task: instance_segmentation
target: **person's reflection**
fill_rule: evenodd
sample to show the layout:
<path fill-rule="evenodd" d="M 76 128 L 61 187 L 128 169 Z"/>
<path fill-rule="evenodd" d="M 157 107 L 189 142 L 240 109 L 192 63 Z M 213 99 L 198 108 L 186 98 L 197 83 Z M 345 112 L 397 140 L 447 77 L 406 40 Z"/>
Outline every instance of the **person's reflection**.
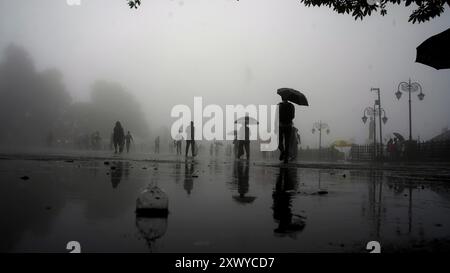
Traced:
<path fill-rule="evenodd" d="M 235 196 L 233 196 L 233 199 L 238 202 L 242 204 L 246 204 L 251 203 L 257 198 L 253 196 L 246 196 L 246 195 L 249 191 L 249 166 L 248 162 L 240 161 L 236 161 L 238 162 L 235 162 L 233 171 L 234 177 L 237 181 L 237 190 L 239 195 Z"/>
<path fill-rule="evenodd" d="M 186 162 L 185 165 L 185 171 L 184 188 L 189 196 L 193 188 L 193 181 L 194 167 L 194 163 L 190 163 Z"/>
<path fill-rule="evenodd" d="M 123 162 L 119 161 L 120 162 L 115 162 L 111 168 L 111 183 L 113 188 L 115 189 L 120 183 L 122 178 L 123 172 Z"/>
<path fill-rule="evenodd" d="M 298 184 L 297 177 L 297 169 L 293 168 L 280 168 L 280 172 L 278 176 L 272 198 L 273 196 L 273 218 L 278 223 L 278 227 L 273 231 L 277 234 L 288 234 L 302 231 L 305 226 L 304 216 L 293 214 L 291 209 L 292 203 L 292 197 L 297 191 Z"/>
<path fill-rule="evenodd" d="M 180 171 L 181 173 L 180 169 L 181 171 L 181 165 L 178 161 L 175 165 L 175 183 L 177 183 L 178 184 L 180 180 L 181 177 L 179 176 L 181 176 Z"/>

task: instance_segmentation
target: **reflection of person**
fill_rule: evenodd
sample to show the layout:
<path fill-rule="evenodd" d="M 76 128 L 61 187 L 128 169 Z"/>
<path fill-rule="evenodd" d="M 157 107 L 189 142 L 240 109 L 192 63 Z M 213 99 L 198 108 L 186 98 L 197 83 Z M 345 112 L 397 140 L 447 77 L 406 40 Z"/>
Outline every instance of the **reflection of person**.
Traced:
<path fill-rule="evenodd" d="M 238 191 L 239 195 L 241 198 L 245 197 L 245 194 L 248 193 L 249 189 L 249 169 L 248 164 L 244 164 L 243 162 L 238 162 L 237 171 L 238 187 Z"/>
<path fill-rule="evenodd" d="M 289 149 L 290 143 L 289 145 L 290 140 L 293 122 L 292 121 L 295 116 L 295 110 L 294 105 L 287 100 L 287 96 L 282 96 L 282 102 L 278 104 L 279 106 L 279 140 L 280 160 L 284 160 L 285 163 L 288 163 L 289 157 Z"/>
<path fill-rule="evenodd" d="M 113 188 L 115 189 L 120 183 L 122 178 L 123 170 L 123 163 L 119 161 L 111 169 L 111 183 Z"/>
<path fill-rule="evenodd" d="M 127 134 L 125 137 L 126 145 L 127 153 L 129 153 L 129 152 L 131 141 L 134 141 L 132 136 L 129 130 Z"/>
<path fill-rule="evenodd" d="M 237 131 L 234 131 L 233 149 L 234 157 L 237 158 L 238 158 L 239 148 L 239 143 L 237 135 Z"/>
<path fill-rule="evenodd" d="M 193 156 L 195 156 L 195 137 L 194 139 L 195 134 L 194 130 L 195 130 L 193 121 L 191 121 L 189 126 L 187 126 L 186 131 L 187 136 L 186 141 L 186 150 L 185 154 L 187 158 L 188 155 L 189 149 L 190 146 L 191 148 L 192 157 Z"/>
<path fill-rule="evenodd" d="M 117 121 L 114 128 L 113 135 L 113 139 L 115 151 L 116 154 L 118 151 L 121 153 L 122 153 L 124 144 L 124 139 L 125 135 L 124 130 L 119 121 Z"/>
<path fill-rule="evenodd" d="M 191 164 L 187 163 L 185 165 L 185 173 L 184 188 L 188 194 L 189 196 L 193 188 L 193 178 L 192 176 L 194 172 L 194 165 L 192 162 Z"/>
<path fill-rule="evenodd" d="M 273 198 L 273 216 L 274 220 L 278 223 L 278 227 L 273 231 L 276 233 L 291 233 L 303 230 L 305 223 L 302 216 L 296 215 L 293 214 L 291 209 L 292 205 L 292 196 L 291 192 L 296 192 L 298 184 L 297 179 L 297 169 L 284 168 L 280 168 L 280 172 L 277 178 L 275 189 L 272 196 Z M 294 221 L 294 216 L 297 216 L 295 220 Z"/>

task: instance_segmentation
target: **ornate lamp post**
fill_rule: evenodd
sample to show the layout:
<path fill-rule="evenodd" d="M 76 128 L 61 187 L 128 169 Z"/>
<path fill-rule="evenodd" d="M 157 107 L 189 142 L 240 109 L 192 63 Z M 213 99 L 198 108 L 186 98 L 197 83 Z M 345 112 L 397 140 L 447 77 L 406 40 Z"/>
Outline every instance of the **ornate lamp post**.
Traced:
<path fill-rule="evenodd" d="M 375 106 L 378 105 L 379 126 L 380 146 L 380 158 L 383 158 L 383 148 L 382 129 L 382 122 L 383 118 L 381 116 L 382 111 L 381 104 L 380 88 L 371 88 L 371 92 L 375 91 L 376 93 L 377 91 L 378 98 L 375 102 Z M 384 117 L 386 117 L 385 114 Z"/>
<path fill-rule="evenodd" d="M 374 145 L 374 155 L 377 155 L 376 154 L 376 149 L 377 145 L 376 140 L 376 124 L 375 120 L 377 116 L 380 118 L 380 129 L 381 127 L 381 122 L 383 122 L 383 124 L 386 124 L 388 120 L 387 116 L 386 118 L 386 113 L 384 109 L 379 107 L 378 109 L 377 109 L 374 104 L 374 107 L 366 107 L 363 112 L 363 115 L 362 120 L 365 125 L 366 121 L 367 123 L 368 117 L 366 116 L 373 117 L 374 121 L 373 127 Z M 381 114 L 383 114 L 383 116 L 381 119 Z M 381 151 L 379 155 L 382 155 Z M 380 137 L 381 139 L 381 134 Z M 381 148 L 382 150 L 382 145 Z"/>
<path fill-rule="evenodd" d="M 319 150 L 321 150 L 322 130 L 326 130 L 326 133 L 329 134 L 330 132 L 330 128 L 328 124 L 324 123 L 321 121 L 317 122 L 316 121 L 313 125 L 312 132 L 314 134 L 316 130 L 319 131 Z"/>
<path fill-rule="evenodd" d="M 408 82 L 400 82 L 397 89 L 397 92 L 395 92 L 395 95 L 399 101 L 402 95 L 402 92 L 407 92 L 409 96 L 409 141 L 413 140 L 412 139 L 412 127 L 411 106 L 411 93 L 413 93 L 419 91 L 418 97 L 421 102 L 423 100 L 425 95 L 422 91 L 422 87 L 419 83 L 415 82 L 411 82 L 410 78 Z"/>

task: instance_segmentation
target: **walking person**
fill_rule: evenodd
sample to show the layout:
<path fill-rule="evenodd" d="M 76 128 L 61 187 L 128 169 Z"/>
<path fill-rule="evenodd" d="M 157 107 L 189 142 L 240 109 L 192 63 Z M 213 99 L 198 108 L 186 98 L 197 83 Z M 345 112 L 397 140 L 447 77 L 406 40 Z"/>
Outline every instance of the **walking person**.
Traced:
<path fill-rule="evenodd" d="M 123 151 L 124 141 L 125 135 L 124 130 L 120 122 L 118 121 L 117 121 L 114 128 L 113 133 L 113 138 L 115 153 L 122 153 Z"/>
<path fill-rule="evenodd" d="M 187 126 L 186 131 L 187 136 L 186 141 L 186 147 L 185 156 L 187 157 L 188 155 L 189 147 L 191 147 L 191 153 L 194 158 L 195 154 L 195 151 L 194 153 L 195 147 L 195 137 L 194 139 L 195 133 L 194 123 L 195 122 L 191 121 L 189 126 Z"/>
<path fill-rule="evenodd" d="M 181 155 L 182 143 L 183 137 L 181 133 L 182 133 L 182 129 L 180 128 L 178 133 L 175 137 L 175 141 L 176 151 L 177 155 Z"/>
<path fill-rule="evenodd" d="M 240 136 L 244 139 L 238 141 L 239 145 L 238 150 L 238 158 L 239 158 L 243 155 L 245 150 L 246 158 L 248 161 L 250 158 L 250 134 L 249 121 L 249 117 L 247 116 L 246 115 L 244 125 L 241 127 L 240 132 Z"/>
<path fill-rule="evenodd" d="M 134 142 L 133 138 L 129 130 L 126 136 L 125 135 L 125 139 L 126 145 L 127 153 L 129 153 L 130 147 L 130 145 L 132 141 Z"/>
<path fill-rule="evenodd" d="M 279 108 L 279 143 L 280 157 L 279 159 L 284 161 L 284 163 L 288 163 L 289 157 L 289 153 L 291 133 L 292 132 L 293 124 L 292 120 L 294 119 L 295 115 L 295 109 L 293 104 L 288 101 L 288 97 L 285 95 L 281 95 L 282 101 L 278 104 Z"/>

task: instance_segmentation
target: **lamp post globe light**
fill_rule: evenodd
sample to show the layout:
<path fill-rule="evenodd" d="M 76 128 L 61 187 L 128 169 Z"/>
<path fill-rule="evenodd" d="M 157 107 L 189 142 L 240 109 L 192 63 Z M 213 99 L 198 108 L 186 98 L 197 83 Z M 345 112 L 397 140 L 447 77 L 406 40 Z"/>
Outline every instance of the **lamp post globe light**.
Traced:
<path fill-rule="evenodd" d="M 419 92 L 418 97 L 421 102 L 424 99 L 425 95 L 422 90 L 422 86 L 419 83 L 415 82 L 411 82 L 410 78 L 408 82 L 400 82 L 398 86 L 397 90 L 395 93 L 396 97 L 399 101 L 402 95 L 402 91 L 408 93 L 408 98 L 409 98 L 408 102 L 409 106 L 409 141 L 412 141 L 412 125 L 411 104 L 411 94 L 417 92 Z"/>
<path fill-rule="evenodd" d="M 382 108 L 376 108 L 374 104 L 374 107 L 366 107 L 363 112 L 363 117 L 361 118 L 364 124 L 367 122 L 368 118 L 369 117 L 373 118 L 374 122 L 373 123 L 373 137 L 374 143 L 373 141 L 374 147 L 374 158 L 376 158 L 377 143 L 376 140 L 376 122 L 375 122 L 377 115 L 380 119 L 380 134 L 381 132 L 381 123 L 386 124 L 388 120 L 385 110 Z M 379 153 L 381 157 L 382 155 L 382 149 L 383 149 L 381 140 L 380 141 L 380 149 Z M 383 114 L 383 116 L 381 119 L 381 114 Z M 381 139 L 381 135 L 380 138 Z"/>

